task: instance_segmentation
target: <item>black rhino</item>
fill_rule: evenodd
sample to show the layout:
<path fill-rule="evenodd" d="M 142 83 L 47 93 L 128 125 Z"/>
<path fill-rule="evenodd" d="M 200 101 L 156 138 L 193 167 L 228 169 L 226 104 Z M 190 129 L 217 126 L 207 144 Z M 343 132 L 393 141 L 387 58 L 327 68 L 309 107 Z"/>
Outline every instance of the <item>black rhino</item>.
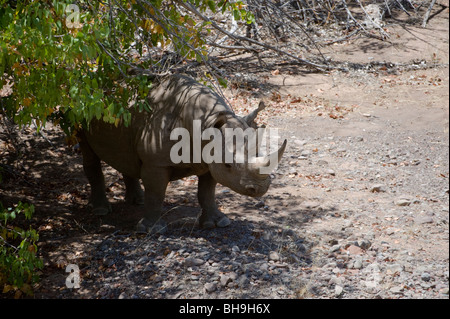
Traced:
<path fill-rule="evenodd" d="M 271 180 L 269 173 L 260 173 L 261 166 L 268 166 L 269 156 L 259 157 L 254 162 L 238 163 L 183 163 L 174 164 L 170 157 L 171 149 L 176 142 L 169 138 L 174 128 L 185 128 L 191 133 L 193 129 L 193 120 L 201 120 L 202 129 L 213 127 L 223 132 L 227 128 L 240 128 L 245 129 L 256 126 L 254 120 L 261 107 L 245 117 L 236 116 L 224 99 L 207 87 L 184 75 L 171 75 L 162 79 L 151 91 L 148 98 L 152 112 L 140 112 L 131 107 L 131 124 L 127 127 L 121 124 L 117 126 L 98 120 L 91 121 L 89 128 L 80 133 L 80 144 L 83 156 L 83 168 L 91 186 L 90 206 L 95 214 L 104 215 L 110 212 L 111 208 L 106 197 L 105 186 L 100 161 L 102 160 L 123 174 L 126 190 L 126 201 L 133 204 L 145 204 L 145 214 L 138 224 L 137 231 L 162 232 L 166 229 L 166 224 L 161 218 L 162 205 L 169 182 L 193 175 L 198 175 L 198 198 L 202 211 L 199 222 L 202 228 L 227 227 L 231 221 L 216 207 L 215 190 L 217 182 L 241 194 L 256 197 L 264 195 L 268 190 Z M 286 140 L 273 157 L 280 161 L 286 146 Z M 143 181 L 145 192 L 141 189 L 139 178 Z"/>

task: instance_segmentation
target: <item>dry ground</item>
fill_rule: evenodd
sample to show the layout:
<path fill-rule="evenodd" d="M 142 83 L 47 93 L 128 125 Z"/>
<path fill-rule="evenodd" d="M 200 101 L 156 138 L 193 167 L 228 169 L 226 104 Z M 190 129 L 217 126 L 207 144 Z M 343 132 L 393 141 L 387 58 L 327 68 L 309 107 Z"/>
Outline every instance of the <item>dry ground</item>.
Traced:
<path fill-rule="evenodd" d="M 391 43 L 365 38 L 324 48 L 322 52 L 334 60 L 353 62 L 354 69 L 347 73 L 336 71 L 325 74 L 307 72 L 281 62 L 269 71 L 255 73 L 259 62 L 250 60 L 244 64 L 228 60 L 229 72 L 239 71 L 226 94 L 237 113 L 244 113 L 257 105 L 260 98 L 266 100 L 268 105 L 260 120 L 279 131 L 280 138 L 288 138 L 288 148 L 269 192 L 260 200 L 251 199 L 219 187 L 218 198 L 221 207 L 234 222 L 225 230 L 200 231 L 195 224 L 199 210 L 196 198 L 196 178 L 191 178 L 172 183 L 167 194 L 165 219 L 170 222 L 169 233 L 161 236 L 138 236 L 133 230 L 142 213 L 141 209 L 124 205 L 124 187 L 119 174 L 105 166 L 108 193 L 114 212 L 105 218 L 91 216 L 86 207 L 89 187 L 82 173 L 81 154 L 64 144 L 64 137 L 58 129 L 50 126 L 43 132 L 52 145 L 30 128 L 20 132 L 20 146 L 11 144 L 0 130 L 0 161 L 13 167 L 0 186 L 0 196 L 4 204 L 13 204 L 19 200 L 34 203 L 37 211 L 32 223 L 40 232 L 39 254 L 45 260 L 40 283 L 35 290 L 35 298 L 402 298 L 448 298 L 449 128 L 448 9 L 431 19 L 426 29 L 404 25 L 390 26 Z M 65 287 L 66 264 L 78 264 L 81 270 L 81 289 L 71 290 Z"/>

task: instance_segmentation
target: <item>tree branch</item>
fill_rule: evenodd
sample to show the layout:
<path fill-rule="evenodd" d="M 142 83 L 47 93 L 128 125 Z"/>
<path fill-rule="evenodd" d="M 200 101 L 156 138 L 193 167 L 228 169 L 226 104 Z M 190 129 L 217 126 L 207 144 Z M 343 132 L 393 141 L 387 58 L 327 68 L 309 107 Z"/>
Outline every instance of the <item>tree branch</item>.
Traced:
<path fill-rule="evenodd" d="M 262 47 L 292 58 L 302 64 L 305 64 L 313 67 L 321 71 L 330 70 L 335 68 L 328 65 L 319 64 L 303 59 L 299 58 L 299 57 L 282 50 L 275 47 L 244 36 L 233 34 L 222 28 L 215 22 L 202 14 L 198 10 L 188 3 L 179 0 L 175 0 L 175 2 L 204 21 L 210 23 L 213 28 L 226 35 L 238 41 L 242 42 L 246 42 Z M 255 49 L 244 47 L 248 50 Z"/>

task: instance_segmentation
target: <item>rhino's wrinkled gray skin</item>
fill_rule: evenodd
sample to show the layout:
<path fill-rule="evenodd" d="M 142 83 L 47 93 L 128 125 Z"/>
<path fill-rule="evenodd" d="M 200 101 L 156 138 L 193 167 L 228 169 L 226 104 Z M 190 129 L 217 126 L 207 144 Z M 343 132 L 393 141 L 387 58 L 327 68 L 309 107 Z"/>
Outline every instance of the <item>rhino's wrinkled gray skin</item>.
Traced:
<path fill-rule="evenodd" d="M 123 125 L 116 126 L 95 120 L 91 122 L 89 130 L 81 133 L 81 144 L 84 170 L 91 186 L 90 204 L 94 213 L 100 215 L 106 215 L 111 209 L 106 197 L 104 181 L 100 161 L 102 160 L 123 174 L 126 187 L 126 201 L 133 204 L 145 204 L 145 216 L 138 224 L 138 231 L 163 232 L 166 226 L 160 218 L 167 185 L 171 181 L 194 175 L 199 176 L 198 189 L 198 199 L 202 209 L 199 225 L 204 228 L 227 227 L 231 221 L 217 208 L 215 200 L 215 187 L 218 182 L 241 194 L 258 198 L 267 192 L 270 184 L 270 175 L 259 173 L 259 166 L 264 165 L 264 157 L 253 164 L 207 164 L 203 162 L 198 164 L 174 164 L 170 158 L 171 147 L 178 141 L 170 141 L 170 134 L 174 128 L 185 128 L 192 133 L 194 120 L 202 120 L 202 130 L 211 127 L 219 128 L 223 133 L 225 128 L 240 127 L 245 130 L 249 125 L 254 126 L 255 112 L 244 118 L 236 116 L 223 99 L 211 90 L 188 77 L 179 75 L 172 75 L 162 80 L 150 93 L 149 102 L 153 112 L 138 112 L 133 109 L 131 123 L 128 128 Z M 280 160 L 286 145 L 286 141 L 277 153 Z M 142 179 L 145 190 L 145 194 L 141 189 L 139 179 Z"/>

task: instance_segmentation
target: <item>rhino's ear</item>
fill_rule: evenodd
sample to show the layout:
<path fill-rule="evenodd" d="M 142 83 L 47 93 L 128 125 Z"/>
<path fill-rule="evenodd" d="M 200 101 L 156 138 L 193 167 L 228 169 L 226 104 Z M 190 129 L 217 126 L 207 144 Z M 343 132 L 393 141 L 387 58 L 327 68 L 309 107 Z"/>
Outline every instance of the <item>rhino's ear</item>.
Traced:
<path fill-rule="evenodd" d="M 212 115 L 207 119 L 205 127 L 207 128 L 211 127 L 220 129 L 221 127 L 225 125 L 228 119 L 227 115 L 229 114 L 226 112 L 221 111 L 216 114 Z"/>
<path fill-rule="evenodd" d="M 242 119 L 246 120 L 245 121 L 249 126 L 253 126 L 254 125 L 254 121 L 256 118 L 259 112 L 260 112 L 265 109 L 266 106 L 264 102 L 262 100 L 259 104 L 258 108 L 253 111 Z"/>

